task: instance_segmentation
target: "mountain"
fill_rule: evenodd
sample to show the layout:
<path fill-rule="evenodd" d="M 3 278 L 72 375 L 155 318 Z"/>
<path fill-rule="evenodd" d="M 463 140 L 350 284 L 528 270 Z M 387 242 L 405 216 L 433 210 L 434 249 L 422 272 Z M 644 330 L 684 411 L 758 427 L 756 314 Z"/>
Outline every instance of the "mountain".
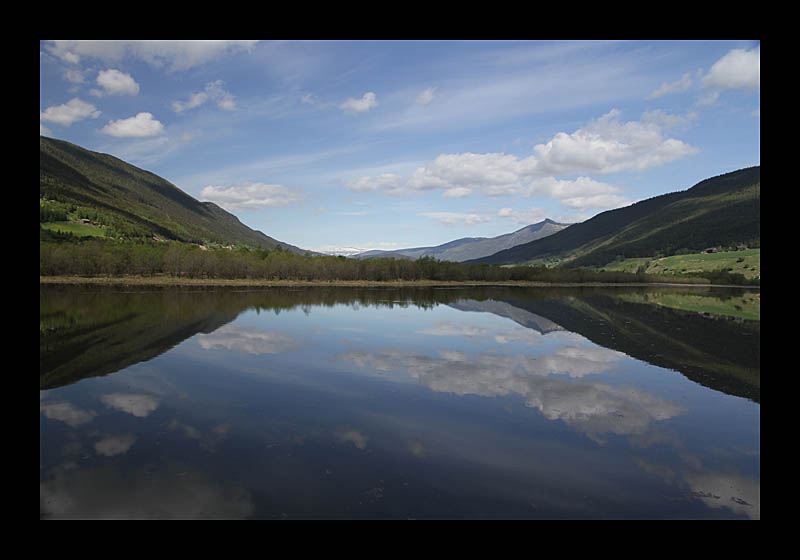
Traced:
<path fill-rule="evenodd" d="M 564 267 L 585 267 L 602 266 L 620 258 L 664 256 L 685 252 L 698 252 L 710 247 L 760 244 L 760 165 L 735 171 L 705 180 L 688 189 L 651 198 L 626 207 L 608 211 L 544 238 L 525 243 L 469 262 L 480 262 L 500 264 L 520 264 L 538 260 L 559 260 Z"/>
<path fill-rule="evenodd" d="M 415 259 L 427 256 L 440 260 L 460 262 L 485 257 L 515 246 L 548 236 L 567 228 L 569 224 L 556 223 L 548 218 L 541 222 L 526 226 L 514 232 L 490 238 L 476 237 L 461 238 L 437 246 L 412 248 L 389 251 L 374 250 L 358 254 L 354 258 L 405 257 Z"/>
<path fill-rule="evenodd" d="M 272 249 L 280 245 L 285 249 L 300 253 L 304 250 L 272 238 L 241 223 L 238 218 L 211 202 L 200 202 L 164 179 L 150 172 L 138 168 L 110 155 L 91 151 L 67 142 L 40 136 L 40 198 L 92 209 L 97 213 L 100 222 L 129 237 L 151 237 L 203 244 L 213 242 L 226 245 L 239 244 Z"/>

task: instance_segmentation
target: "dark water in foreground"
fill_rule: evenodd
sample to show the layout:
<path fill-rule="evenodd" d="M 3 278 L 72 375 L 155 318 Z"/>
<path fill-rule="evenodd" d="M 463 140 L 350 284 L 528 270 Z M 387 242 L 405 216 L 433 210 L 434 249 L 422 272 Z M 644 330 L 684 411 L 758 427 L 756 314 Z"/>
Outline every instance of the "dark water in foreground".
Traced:
<path fill-rule="evenodd" d="M 40 518 L 473 519 L 760 519 L 760 321 L 740 318 L 759 308 L 758 292 L 697 289 L 380 288 L 160 289 L 138 290 L 40 286 Z"/>

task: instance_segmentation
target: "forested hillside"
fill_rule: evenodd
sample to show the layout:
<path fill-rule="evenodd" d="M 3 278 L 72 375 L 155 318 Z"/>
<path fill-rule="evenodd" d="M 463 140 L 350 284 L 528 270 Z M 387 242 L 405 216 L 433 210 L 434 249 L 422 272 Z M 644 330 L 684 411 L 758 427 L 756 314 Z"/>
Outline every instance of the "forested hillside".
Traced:
<path fill-rule="evenodd" d="M 40 136 L 40 223 L 66 218 L 68 214 L 83 217 L 103 227 L 107 237 L 124 238 L 156 238 L 201 244 L 248 245 L 254 247 L 274 248 L 280 243 L 284 248 L 300 252 L 299 248 L 278 241 L 241 223 L 238 218 L 211 202 L 200 202 L 162 178 L 109 155 L 90 151 L 64 141 Z"/>
<path fill-rule="evenodd" d="M 516 264 L 549 259 L 567 267 L 591 267 L 602 266 L 621 258 L 666 256 L 701 251 L 710 247 L 747 246 L 760 248 L 760 166 L 736 171 L 702 181 L 690 189 L 651 198 L 620 209 L 608 211 L 542 239 L 518 246 L 471 262 L 482 262 L 502 264 Z"/>

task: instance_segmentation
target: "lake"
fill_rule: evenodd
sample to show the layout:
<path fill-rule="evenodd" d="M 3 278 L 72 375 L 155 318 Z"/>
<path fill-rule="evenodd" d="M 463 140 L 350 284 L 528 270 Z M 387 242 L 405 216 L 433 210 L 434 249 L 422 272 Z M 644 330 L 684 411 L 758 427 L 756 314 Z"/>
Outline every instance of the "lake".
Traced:
<path fill-rule="evenodd" d="M 743 289 L 639 287 L 589 288 L 456 287 L 452 288 L 143 288 L 40 285 L 40 519 L 760 519 L 760 291 Z"/>

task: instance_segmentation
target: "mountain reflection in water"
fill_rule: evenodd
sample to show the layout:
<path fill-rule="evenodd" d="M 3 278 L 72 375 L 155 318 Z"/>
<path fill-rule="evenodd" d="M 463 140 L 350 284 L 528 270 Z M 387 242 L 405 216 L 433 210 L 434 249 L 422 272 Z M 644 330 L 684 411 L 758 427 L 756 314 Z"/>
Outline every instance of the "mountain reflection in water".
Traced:
<path fill-rule="evenodd" d="M 40 517 L 58 518 L 760 518 L 760 323 L 741 309 L 759 303 L 757 292 L 703 288 L 398 288 L 132 289 L 40 286 Z M 697 312 L 698 301 L 715 312 Z"/>

